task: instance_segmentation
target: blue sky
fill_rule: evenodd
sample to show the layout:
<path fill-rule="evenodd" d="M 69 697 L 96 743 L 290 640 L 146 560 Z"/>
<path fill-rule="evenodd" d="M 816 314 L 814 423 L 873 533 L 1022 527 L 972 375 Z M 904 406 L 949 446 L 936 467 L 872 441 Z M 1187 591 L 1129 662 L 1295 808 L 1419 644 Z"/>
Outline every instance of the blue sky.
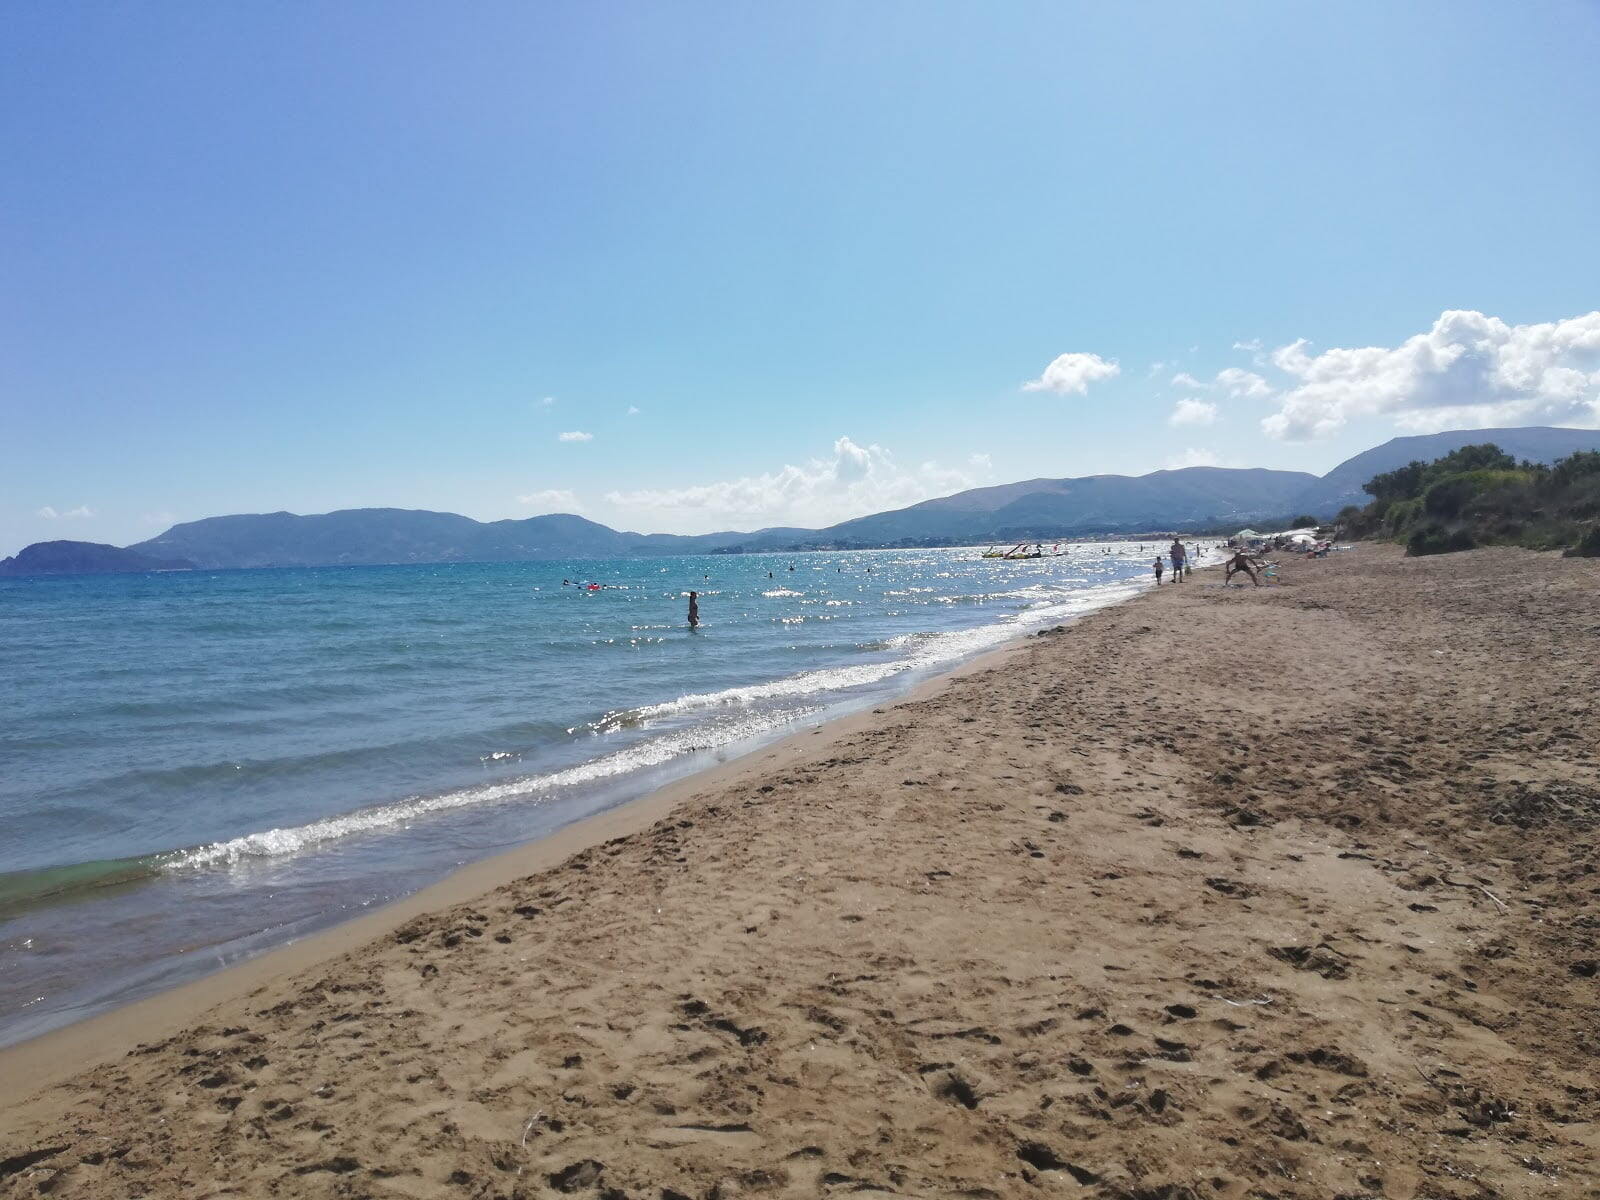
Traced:
<path fill-rule="evenodd" d="M 645 531 L 816 524 L 981 483 L 1206 462 L 1319 470 L 1400 431 L 1496 424 L 1600 425 L 1600 70 L 1600 8 L 1591 3 L 1283 4 L 405 4 L 12 5 L 0 51 L 0 554 L 54 536 L 125 544 L 178 521 L 227 512 L 398 505 L 500 518 L 563 509 Z"/>

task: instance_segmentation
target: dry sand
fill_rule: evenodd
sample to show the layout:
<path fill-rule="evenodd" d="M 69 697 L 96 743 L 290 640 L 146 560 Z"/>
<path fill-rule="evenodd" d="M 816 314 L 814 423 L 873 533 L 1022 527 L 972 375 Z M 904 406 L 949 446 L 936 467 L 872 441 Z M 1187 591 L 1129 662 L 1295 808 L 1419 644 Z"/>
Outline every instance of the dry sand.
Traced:
<path fill-rule="evenodd" d="M 1600 1191 L 1600 881 L 1597 689 L 1600 685 L 1600 564 L 1504 550 L 1404 561 L 1389 548 L 1365 547 L 1325 562 L 1287 563 L 1282 588 L 1222 589 L 1208 572 L 1024 644 L 905 703 L 856 719 L 684 790 L 673 810 L 635 809 L 635 829 L 462 904 L 412 916 L 383 935 L 223 1001 L 184 1028 L 23 1098 L 22 1092 L 106 1048 L 80 1029 L 0 1056 L 0 1194 L 102 1197 L 808 1197 L 879 1192 L 911 1196 L 1256 1197 L 1565 1197 Z M 203 995 L 190 988 L 166 1001 L 167 1021 Z"/>

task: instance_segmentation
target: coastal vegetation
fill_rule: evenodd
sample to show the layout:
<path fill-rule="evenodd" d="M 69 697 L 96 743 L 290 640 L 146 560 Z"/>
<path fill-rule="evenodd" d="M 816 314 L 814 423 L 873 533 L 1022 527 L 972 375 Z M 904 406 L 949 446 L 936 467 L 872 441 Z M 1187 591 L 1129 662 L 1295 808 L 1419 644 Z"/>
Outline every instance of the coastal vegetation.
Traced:
<path fill-rule="evenodd" d="M 1347 506 L 1337 518 L 1347 535 L 1400 542 L 1411 556 L 1453 552 L 1485 545 L 1510 545 L 1539 550 L 1563 549 L 1571 556 L 1600 557 L 1600 451 L 1578 451 L 1548 464 L 1515 459 L 1493 442 L 1465 445 L 1429 462 L 1416 460 L 1372 477 L 1363 488 L 1373 498 L 1365 507 Z"/>

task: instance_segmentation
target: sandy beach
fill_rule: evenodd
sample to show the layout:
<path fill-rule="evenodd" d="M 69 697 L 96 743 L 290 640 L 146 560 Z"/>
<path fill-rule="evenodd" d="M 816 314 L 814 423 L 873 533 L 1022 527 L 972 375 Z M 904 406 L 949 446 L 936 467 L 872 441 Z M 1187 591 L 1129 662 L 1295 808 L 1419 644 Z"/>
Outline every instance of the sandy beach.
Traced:
<path fill-rule="evenodd" d="M 459 876 L 357 924 L 0 1055 L 0 1195 L 90 1197 L 594 1197 L 669 1200 L 880 1193 L 922 1197 L 1066 1195 L 1147 1200 L 1223 1197 L 1578 1197 L 1600 1190 L 1600 703 L 1600 563 L 1502 549 L 1406 561 L 1391 547 L 1363 546 L 1325 561 L 1286 561 L 1279 588 L 1225 588 L 1211 571 L 1000 651 L 898 703 L 827 726 Z"/>

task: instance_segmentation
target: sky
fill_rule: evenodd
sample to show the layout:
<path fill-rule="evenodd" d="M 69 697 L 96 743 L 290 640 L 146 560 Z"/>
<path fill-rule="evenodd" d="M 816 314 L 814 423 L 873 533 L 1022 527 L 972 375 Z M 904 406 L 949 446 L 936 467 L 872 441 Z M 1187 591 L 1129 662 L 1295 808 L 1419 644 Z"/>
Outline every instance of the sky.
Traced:
<path fill-rule="evenodd" d="M 1600 6 L 1593 2 L 1285 3 L 560 3 L 120 4 L 63 2 L 8 6 L 0 65 L 0 555 L 54 537 L 127 545 L 181 521 L 226 513 L 392 506 L 460 512 L 485 520 L 567 511 L 640 532 L 820 525 L 985 483 L 1210 464 L 1322 471 L 1395 434 L 1501 425 L 1600 426 Z"/>

